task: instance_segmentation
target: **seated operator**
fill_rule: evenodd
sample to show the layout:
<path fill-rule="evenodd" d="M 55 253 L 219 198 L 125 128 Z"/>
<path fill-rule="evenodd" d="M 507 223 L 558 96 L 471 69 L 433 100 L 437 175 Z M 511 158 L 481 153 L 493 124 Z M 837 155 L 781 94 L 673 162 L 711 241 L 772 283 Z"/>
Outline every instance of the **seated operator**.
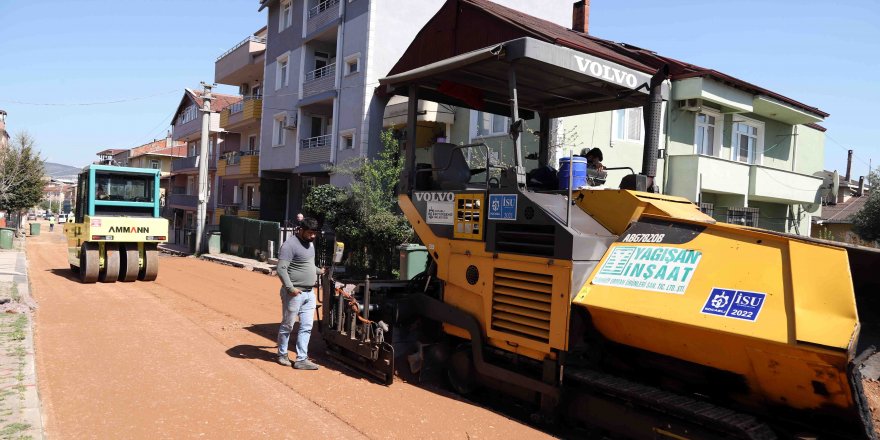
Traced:
<path fill-rule="evenodd" d="M 109 196 L 106 191 L 104 187 L 104 185 L 98 185 L 96 192 L 96 199 L 103 200 L 105 200 L 109 198 Z"/>
<path fill-rule="evenodd" d="M 588 168 L 592 168 L 598 171 L 603 171 L 605 167 L 603 166 L 602 162 L 603 158 L 603 154 L 599 148 L 594 148 L 586 152 L 585 156 L 587 160 L 588 164 Z"/>

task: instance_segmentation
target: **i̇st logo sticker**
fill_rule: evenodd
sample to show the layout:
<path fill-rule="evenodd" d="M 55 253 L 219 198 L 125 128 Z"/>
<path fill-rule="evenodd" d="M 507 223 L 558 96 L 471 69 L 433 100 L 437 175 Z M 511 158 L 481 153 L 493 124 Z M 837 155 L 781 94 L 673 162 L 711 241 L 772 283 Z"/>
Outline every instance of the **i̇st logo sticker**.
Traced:
<path fill-rule="evenodd" d="M 702 310 L 702 314 L 707 314 L 721 316 L 754 322 L 757 318 L 764 304 L 766 294 L 757 292 L 741 291 L 731 289 L 713 288 Z"/>

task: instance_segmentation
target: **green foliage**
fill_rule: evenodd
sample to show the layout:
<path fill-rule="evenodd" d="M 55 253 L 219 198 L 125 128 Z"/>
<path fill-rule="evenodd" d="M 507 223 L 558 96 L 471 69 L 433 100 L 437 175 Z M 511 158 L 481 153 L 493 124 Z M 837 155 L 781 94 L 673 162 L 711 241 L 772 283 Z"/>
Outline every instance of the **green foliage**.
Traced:
<path fill-rule="evenodd" d="M 61 208 L 61 203 L 57 200 L 51 200 L 45 199 L 40 201 L 39 206 L 40 208 L 53 213 L 59 213 Z"/>
<path fill-rule="evenodd" d="M 402 166 L 397 142 L 390 131 L 381 133 L 383 149 L 375 159 L 358 158 L 339 167 L 336 171 L 351 176 L 353 180 L 349 188 L 345 189 L 329 185 L 314 187 L 304 200 L 303 208 L 307 214 L 316 217 L 335 231 L 337 240 L 345 243 L 347 253 L 346 266 L 352 278 L 367 275 L 387 278 L 392 276 L 392 262 L 397 251 L 396 246 L 412 239 L 412 230 L 408 222 L 397 210 L 395 192 Z"/>
<path fill-rule="evenodd" d="M 854 214 L 852 221 L 853 224 L 852 229 L 861 239 L 869 241 L 875 241 L 880 240 L 880 184 L 880 170 L 875 170 L 871 172 L 870 181 L 872 185 L 870 193 L 867 200 L 861 210 Z"/>
<path fill-rule="evenodd" d="M 818 230 L 818 238 L 831 241 L 835 240 L 835 237 L 833 233 L 829 228 L 822 226 L 820 226 Z"/>
<path fill-rule="evenodd" d="M 0 151 L 0 210 L 5 210 L 11 212 L 19 212 L 37 205 L 42 198 L 44 168 L 43 161 L 35 147 L 34 139 L 26 131 L 16 135 L 8 149 Z"/>

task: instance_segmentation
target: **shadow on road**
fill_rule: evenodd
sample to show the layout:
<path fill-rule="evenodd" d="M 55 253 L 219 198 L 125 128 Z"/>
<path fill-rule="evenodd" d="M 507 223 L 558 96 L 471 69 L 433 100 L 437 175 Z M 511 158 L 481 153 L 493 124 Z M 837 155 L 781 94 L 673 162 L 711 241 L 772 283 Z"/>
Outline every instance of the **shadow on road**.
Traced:
<path fill-rule="evenodd" d="M 269 362 L 277 362 L 277 356 L 274 345 L 270 346 L 238 345 L 227 350 L 226 353 L 231 357 L 239 359 L 252 359 L 261 360 Z"/>
<path fill-rule="evenodd" d="M 68 280 L 78 282 L 78 276 L 71 269 L 67 268 L 54 268 L 46 270 L 54 275 L 64 278 Z"/>

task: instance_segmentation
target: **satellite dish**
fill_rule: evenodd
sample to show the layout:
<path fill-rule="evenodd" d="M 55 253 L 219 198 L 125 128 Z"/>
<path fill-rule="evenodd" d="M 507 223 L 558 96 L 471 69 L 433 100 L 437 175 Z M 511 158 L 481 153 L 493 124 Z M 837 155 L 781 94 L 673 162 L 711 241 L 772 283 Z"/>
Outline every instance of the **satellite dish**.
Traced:
<path fill-rule="evenodd" d="M 801 204 L 802 209 L 807 212 L 812 214 L 818 211 L 819 207 L 821 207 L 821 203 L 817 203 L 813 202 L 815 203 L 805 203 Z"/>

